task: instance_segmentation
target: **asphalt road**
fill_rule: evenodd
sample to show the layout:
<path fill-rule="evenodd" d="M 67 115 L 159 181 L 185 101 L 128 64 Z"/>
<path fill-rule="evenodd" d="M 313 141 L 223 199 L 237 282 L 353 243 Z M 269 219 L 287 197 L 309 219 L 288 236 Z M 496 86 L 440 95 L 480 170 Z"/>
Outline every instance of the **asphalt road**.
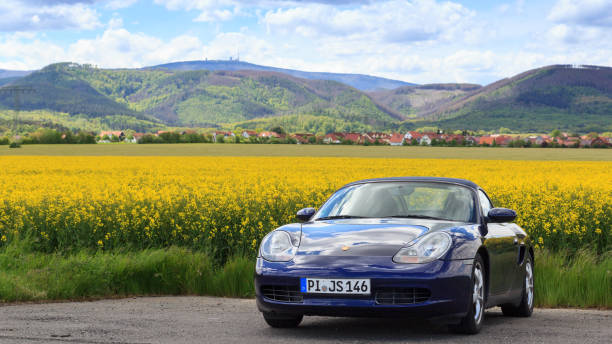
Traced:
<path fill-rule="evenodd" d="M 549 309 L 537 309 L 531 318 L 504 318 L 498 308 L 487 311 L 484 327 L 481 333 L 474 336 L 458 335 L 450 332 L 444 327 L 421 322 L 403 320 L 346 318 L 307 317 L 298 329 L 272 329 L 267 326 L 257 310 L 253 300 L 231 299 L 207 297 L 153 297 L 68 303 L 0 305 L 0 344 L 25 343 L 264 343 L 376 343 L 416 342 L 473 343 L 612 343 L 612 311 Z"/>

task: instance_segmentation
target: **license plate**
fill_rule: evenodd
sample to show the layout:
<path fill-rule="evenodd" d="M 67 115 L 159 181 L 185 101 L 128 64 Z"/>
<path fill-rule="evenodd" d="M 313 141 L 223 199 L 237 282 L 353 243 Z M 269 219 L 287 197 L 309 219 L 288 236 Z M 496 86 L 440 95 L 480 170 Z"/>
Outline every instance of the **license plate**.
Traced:
<path fill-rule="evenodd" d="M 370 279 L 330 279 L 308 278 L 301 278 L 301 293 L 340 294 L 370 295 Z"/>

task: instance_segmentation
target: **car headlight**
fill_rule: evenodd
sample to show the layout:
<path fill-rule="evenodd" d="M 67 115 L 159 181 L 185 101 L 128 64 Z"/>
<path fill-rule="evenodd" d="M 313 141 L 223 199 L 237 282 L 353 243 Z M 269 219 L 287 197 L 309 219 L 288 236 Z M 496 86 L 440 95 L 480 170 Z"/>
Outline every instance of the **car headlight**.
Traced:
<path fill-rule="evenodd" d="M 290 235 L 285 231 L 277 230 L 268 234 L 262 241 L 260 248 L 260 253 L 263 258 L 269 261 L 285 262 L 291 260 L 295 255 L 297 251 L 297 247 L 293 245 Z"/>
<path fill-rule="evenodd" d="M 447 252 L 451 245 L 452 240 L 449 234 L 442 232 L 435 232 L 421 238 L 410 246 L 400 249 L 393 258 L 393 261 L 397 263 L 425 263 L 430 262 L 439 258 Z"/>

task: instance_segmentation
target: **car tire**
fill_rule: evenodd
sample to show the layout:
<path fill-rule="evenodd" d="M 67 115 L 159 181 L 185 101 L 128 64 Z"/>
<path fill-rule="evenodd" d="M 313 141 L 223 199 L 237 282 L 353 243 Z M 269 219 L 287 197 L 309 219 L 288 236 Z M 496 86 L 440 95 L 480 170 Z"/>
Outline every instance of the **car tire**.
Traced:
<path fill-rule="evenodd" d="M 525 276 L 523 285 L 523 289 L 519 305 L 517 306 L 510 304 L 501 306 L 502 312 L 505 316 L 524 317 L 528 317 L 532 315 L 534 304 L 534 284 L 533 265 L 532 260 L 530 255 L 527 255 L 525 262 Z"/>
<path fill-rule="evenodd" d="M 478 253 L 475 258 L 472 270 L 471 289 L 470 289 L 472 298 L 467 315 L 461 319 L 460 323 L 451 327 L 452 330 L 459 333 L 470 334 L 475 334 L 479 332 L 482 326 L 484 320 L 484 316 L 486 295 L 486 275 L 485 266 L 481 257 Z"/>
<path fill-rule="evenodd" d="M 268 325 L 274 328 L 294 328 L 298 326 L 301 322 L 303 318 L 303 315 L 296 316 L 290 315 L 281 315 L 273 313 L 262 312 L 264 319 Z"/>

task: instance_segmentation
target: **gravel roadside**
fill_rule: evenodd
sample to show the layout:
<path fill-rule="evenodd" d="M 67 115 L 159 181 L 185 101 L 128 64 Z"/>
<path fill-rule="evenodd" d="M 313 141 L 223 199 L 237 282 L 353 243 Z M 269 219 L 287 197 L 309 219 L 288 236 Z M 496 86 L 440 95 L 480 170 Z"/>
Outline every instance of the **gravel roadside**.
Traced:
<path fill-rule="evenodd" d="M 332 342 L 363 343 L 427 342 L 462 343 L 612 343 L 612 311 L 561 309 L 536 309 L 531 318 L 506 318 L 497 307 L 487 312 L 484 327 L 480 335 L 470 336 L 453 334 L 444 327 L 417 321 L 385 319 L 306 317 L 298 329 L 272 329 L 266 325 L 256 308 L 254 300 L 207 297 L 144 297 L 136 298 L 84 302 L 0 305 L 0 343 L 234 343 L 328 343 Z"/>

